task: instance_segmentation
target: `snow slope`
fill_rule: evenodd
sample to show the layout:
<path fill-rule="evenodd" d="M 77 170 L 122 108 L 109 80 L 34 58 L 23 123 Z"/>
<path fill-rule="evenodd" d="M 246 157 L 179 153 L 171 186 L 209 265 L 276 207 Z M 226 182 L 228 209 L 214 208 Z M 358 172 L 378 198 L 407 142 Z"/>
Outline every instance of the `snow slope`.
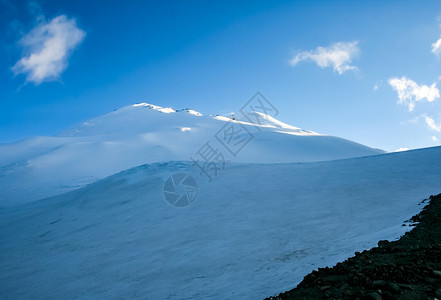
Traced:
<path fill-rule="evenodd" d="M 130 299 L 258 299 L 290 289 L 306 274 L 315 268 L 334 264 L 358 251 L 374 246 L 379 239 L 396 239 L 409 227 L 401 227 L 402 222 L 418 212 L 421 207 L 417 204 L 431 194 L 438 194 L 441 190 L 441 147 L 334 161 L 286 164 L 229 164 L 216 179 L 209 183 L 203 177 L 193 173 L 199 184 L 199 197 L 189 207 L 178 209 L 170 206 L 162 198 L 162 186 L 165 179 L 174 172 L 195 172 L 187 162 L 154 163 L 130 169 L 74 191 L 48 199 L 0 210 L 0 294 L 3 299 Z"/>
<path fill-rule="evenodd" d="M 171 108 L 164 108 L 145 103 L 125 107 L 105 115 L 83 123 L 57 136 L 49 137 L 38 137 L 6 145 L 0 145 L 0 206 L 10 205 L 37 200 L 75 189 L 126 169 L 148 163 L 176 160 L 188 160 L 207 142 L 215 142 L 215 134 L 226 124 L 232 120 L 230 116 L 203 116 L 194 110 L 186 109 L 176 111 Z M 232 121 L 241 123 L 254 137 L 237 157 L 230 156 L 226 159 L 236 162 L 272 163 L 318 161 L 364 156 L 383 152 L 340 138 L 322 135 L 285 124 L 266 115 L 260 113 L 259 118 L 264 121 L 259 128 L 247 122 Z"/>

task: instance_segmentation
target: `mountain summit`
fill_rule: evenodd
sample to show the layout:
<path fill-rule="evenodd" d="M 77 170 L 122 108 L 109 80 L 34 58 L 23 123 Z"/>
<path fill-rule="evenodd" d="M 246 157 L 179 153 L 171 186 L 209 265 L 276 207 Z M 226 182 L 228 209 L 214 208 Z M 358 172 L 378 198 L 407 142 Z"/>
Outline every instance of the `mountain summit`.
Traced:
<path fill-rule="evenodd" d="M 7 203 L 18 203 L 31 201 L 54 195 L 74 189 L 129 168 L 148 163 L 172 161 L 190 161 L 203 145 L 209 145 L 223 154 L 226 161 L 245 163 L 285 163 L 322 161 L 364 156 L 382 153 L 382 151 L 337 137 L 323 135 L 286 124 L 259 112 L 253 112 L 260 122 L 254 124 L 241 120 L 234 115 L 203 115 L 195 110 L 166 108 L 146 103 L 140 103 L 121 108 L 109 113 L 79 124 L 59 135 L 48 137 L 37 137 L 14 143 L 0 146 L 0 197 L 3 201 L 0 205 Z M 229 148 L 228 143 L 233 146 Z"/>

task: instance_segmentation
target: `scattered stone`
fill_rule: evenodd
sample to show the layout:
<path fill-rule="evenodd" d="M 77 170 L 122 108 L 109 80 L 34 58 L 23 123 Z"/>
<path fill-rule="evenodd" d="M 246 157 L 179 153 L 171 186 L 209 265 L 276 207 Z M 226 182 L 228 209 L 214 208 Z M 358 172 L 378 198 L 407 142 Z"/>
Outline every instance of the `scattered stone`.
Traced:
<path fill-rule="evenodd" d="M 390 242 L 386 240 L 380 240 L 378 243 L 378 247 L 381 247 L 389 244 Z"/>
<path fill-rule="evenodd" d="M 407 284 L 399 284 L 399 287 L 404 290 L 413 290 L 412 286 Z"/>
<path fill-rule="evenodd" d="M 392 282 L 388 282 L 387 286 L 389 290 L 396 294 L 399 294 L 401 290 L 399 286 L 396 284 Z"/>
<path fill-rule="evenodd" d="M 324 291 L 329 289 L 332 287 L 328 285 L 325 286 L 321 286 L 320 289 L 320 290 Z"/>
<path fill-rule="evenodd" d="M 378 293 L 377 292 L 373 292 L 369 294 L 369 299 L 374 300 L 382 300 L 382 296 Z"/>
<path fill-rule="evenodd" d="M 387 282 L 383 280 L 374 280 L 372 283 L 373 287 L 377 288 L 380 287 L 385 287 L 387 284 Z"/>

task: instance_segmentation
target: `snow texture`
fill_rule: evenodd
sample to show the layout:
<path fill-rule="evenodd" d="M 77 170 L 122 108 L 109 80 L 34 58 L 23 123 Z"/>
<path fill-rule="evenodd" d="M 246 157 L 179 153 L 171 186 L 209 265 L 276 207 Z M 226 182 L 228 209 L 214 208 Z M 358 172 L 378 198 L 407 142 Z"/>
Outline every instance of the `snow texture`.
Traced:
<path fill-rule="evenodd" d="M 254 137 L 237 157 L 229 157 L 226 159 L 236 162 L 261 163 L 279 163 L 317 161 L 355 157 L 377 154 L 383 152 L 341 138 L 323 135 L 288 125 L 269 116 L 256 112 L 262 121 L 260 128 L 246 122 L 242 122 L 231 116 L 205 116 L 191 109 L 176 110 L 172 108 L 166 108 L 146 103 L 140 103 L 116 110 L 110 113 L 83 123 L 61 134 L 51 137 L 37 137 L 11 144 L 0 145 L 0 206 L 9 206 L 37 200 L 73 190 L 121 171 L 147 163 L 174 161 L 187 161 L 226 124 L 231 121 L 244 126 Z"/>
<path fill-rule="evenodd" d="M 169 162 L 148 164 L 127 170 L 76 190 L 47 199 L 0 209 L 0 294 L 2 299 L 229 299 L 258 299 L 293 288 L 305 275 L 314 269 L 335 264 L 358 251 L 372 247 L 381 239 L 396 239 L 410 227 L 401 227 L 402 222 L 418 212 L 421 207 L 417 204 L 431 194 L 438 194 L 441 189 L 441 147 L 323 162 L 268 164 L 231 163 L 210 183 L 188 162 Z M 190 172 L 199 181 L 199 198 L 186 208 L 177 209 L 167 204 L 162 197 L 162 183 L 174 172 Z M 183 122 L 178 125 L 200 130 L 209 122 L 201 121 L 200 126 Z M 41 163 L 47 153 L 34 146 L 34 153 L 40 153 L 36 162 Z M 97 126 L 88 126 L 75 135 L 80 135 L 97 130 Z M 81 145 L 71 142 L 61 146 L 84 151 Z M 69 137 L 55 137 L 55 145 L 60 138 L 69 141 Z M 182 132 L 176 127 L 177 135 L 192 132 Z M 174 124 L 163 131 L 172 131 Z M 27 153 L 16 153 L 25 157 Z"/>

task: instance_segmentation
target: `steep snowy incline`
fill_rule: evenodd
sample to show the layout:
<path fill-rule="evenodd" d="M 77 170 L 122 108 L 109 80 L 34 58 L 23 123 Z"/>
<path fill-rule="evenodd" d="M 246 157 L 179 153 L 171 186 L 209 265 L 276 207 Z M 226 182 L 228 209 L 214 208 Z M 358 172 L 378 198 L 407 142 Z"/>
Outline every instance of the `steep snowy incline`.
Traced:
<path fill-rule="evenodd" d="M 419 211 L 418 201 L 441 191 L 441 147 L 335 161 L 291 164 L 230 164 L 209 184 L 202 175 L 194 174 L 199 183 L 199 197 L 189 207 L 178 209 L 170 206 L 162 198 L 163 181 L 174 172 L 193 172 L 189 163 L 180 162 L 158 163 L 133 168 L 74 191 L 48 199 L 0 210 L 0 253 L 2 269 L 0 273 L 0 293 L 3 299 L 134 299 L 258 299 L 290 289 L 294 281 L 299 282 L 305 274 L 316 268 L 334 264 L 358 251 L 374 246 L 378 240 L 396 238 L 410 227 L 401 227 L 403 222 Z"/>
<path fill-rule="evenodd" d="M 57 136 L 51 137 L 38 137 L 12 144 L 0 145 L 0 206 L 27 202 L 69 191 L 126 169 L 148 163 L 168 161 L 189 160 L 207 141 L 218 147 L 223 147 L 215 140 L 215 135 L 229 122 L 235 122 L 246 136 L 253 137 L 240 154 L 234 157 L 227 152 L 226 159 L 236 162 L 273 163 L 320 161 L 378 154 L 383 152 L 350 141 L 335 137 L 322 135 L 285 124 L 268 116 L 257 113 L 263 125 L 256 127 L 249 123 L 236 120 L 226 116 L 203 116 L 198 112 L 188 109 L 177 111 L 171 108 L 164 108 L 145 103 L 125 107 L 105 115 L 83 123 Z M 249 134 L 245 134 L 245 127 Z"/>

